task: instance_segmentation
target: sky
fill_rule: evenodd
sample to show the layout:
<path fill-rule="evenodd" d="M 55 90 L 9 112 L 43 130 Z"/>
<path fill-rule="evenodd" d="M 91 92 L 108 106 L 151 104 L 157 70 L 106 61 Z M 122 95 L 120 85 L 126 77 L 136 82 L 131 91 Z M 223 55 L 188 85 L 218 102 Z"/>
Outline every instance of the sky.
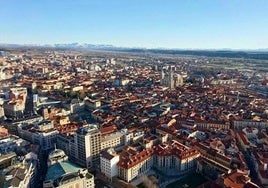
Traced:
<path fill-rule="evenodd" d="M 73 43 L 108 44 L 116 46 L 125 47 L 166 48 L 193 49 L 220 49 L 224 48 L 241 49 L 255 49 L 268 48 L 268 0 L 0 0 L 0 43 L 23 44 L 40 44 Z"/>

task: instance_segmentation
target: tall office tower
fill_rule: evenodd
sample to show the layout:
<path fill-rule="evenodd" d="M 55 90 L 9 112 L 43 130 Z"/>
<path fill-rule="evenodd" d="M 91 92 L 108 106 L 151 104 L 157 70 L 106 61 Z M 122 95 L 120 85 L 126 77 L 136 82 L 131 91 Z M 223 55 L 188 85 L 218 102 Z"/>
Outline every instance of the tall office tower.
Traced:
<path fill-rule="evenodd" d="M 98 129 L 96 125 L 89 125 L 84 127 L 80 127 L 74 134 L 73 139 L 71 139 L 70 146 L 70 159 L 81 165 L 81 166 L 89 168 L 99 163 L 99 155 L 101 148 L 101 133 Z"/>

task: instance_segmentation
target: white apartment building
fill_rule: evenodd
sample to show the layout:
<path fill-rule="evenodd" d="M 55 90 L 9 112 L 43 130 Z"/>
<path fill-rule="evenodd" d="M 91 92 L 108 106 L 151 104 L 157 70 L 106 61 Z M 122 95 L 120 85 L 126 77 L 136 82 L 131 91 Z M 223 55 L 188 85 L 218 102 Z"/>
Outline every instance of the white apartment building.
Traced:
<path fill-rule="evenodd" d="M 110 148 L 106 150 L 101 152 L 100 157 L 100 162 L 101 172 L 107 177 L 111 179 L 114 177 L 118 176 L 118 169 L 117 164 L 119 161 L 119 155 L 117 154 L 116 153 L 113 148 Z"/>

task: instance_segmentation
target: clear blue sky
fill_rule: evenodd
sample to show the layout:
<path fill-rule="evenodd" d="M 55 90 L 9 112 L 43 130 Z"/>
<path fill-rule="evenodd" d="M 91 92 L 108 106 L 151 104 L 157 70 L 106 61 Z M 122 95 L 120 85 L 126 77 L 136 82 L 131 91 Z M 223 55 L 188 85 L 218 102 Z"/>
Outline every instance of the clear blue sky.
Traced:
<path fill-rule="evenodd" d="M 230 48 L 249 49 L 268 48 L 268 0 L 0 0 L 0 43 L 37 44 L 70 43 L 75 42 L 97 44 L 111 44 L 117 46 L 139 47 L 158 48 L 156 47 L 175 48 Z"/>

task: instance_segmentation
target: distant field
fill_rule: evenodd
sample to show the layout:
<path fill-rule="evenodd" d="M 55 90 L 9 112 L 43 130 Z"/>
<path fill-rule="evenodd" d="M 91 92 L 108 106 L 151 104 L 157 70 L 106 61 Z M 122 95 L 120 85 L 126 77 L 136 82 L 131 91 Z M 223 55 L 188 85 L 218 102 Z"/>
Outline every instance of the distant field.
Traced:
<path fill-rule="evenodd" d="M 113 49 L 114 51 L 118 51 L 134 53 L 148 53 L 163 54 L 182 55 L 199 56 L 214 57 L 233 58 L 256 59 L 261 60 L 268 60 L 268 50 L 266 51 L 242 51 L 222 50 L 177 50 L 173 49 L 169 50 L 165 49 L 140 49 L 136 48 L 138 49 Z"/>

